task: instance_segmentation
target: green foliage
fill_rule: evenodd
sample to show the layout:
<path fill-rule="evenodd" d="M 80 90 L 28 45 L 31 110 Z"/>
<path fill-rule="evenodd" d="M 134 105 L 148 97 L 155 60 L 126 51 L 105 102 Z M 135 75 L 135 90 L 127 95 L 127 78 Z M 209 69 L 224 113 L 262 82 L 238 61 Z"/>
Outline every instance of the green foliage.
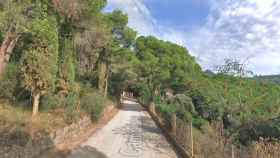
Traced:
<path fill-rule="evenodd" d="M 169 106 L 171 105 L 164 103 L 160 103 L 162 104 L 157 104 L 156 106 L 156 110 L 163 115 L 163 116 L 166 120 L 170 120 L 172 115 L 172 114 L 176 113 L 176 109 L 177 110 L 175 106 Z"/>
<path fill-rule="evenodd" d="M 1 44 L 4 38 L 4 35 L 2 31 L 0 31 L 0 40 Z"/>
<path fill-rule="evenodd" d="M 80 98 L 79 99 L 79 94 L 75 92 L 71 92 L 65 97 L 64 102 L 66 117 L 66 119 L 68 123 L 71 123 L 79 119 L 79 113 L 78 109 Z"/>
<path fill-rule="evenodd" d="M 275 118 L 277 119 L 272 119 L 267 121 L 261 122 L 253 122 L 249 124 L 245 125 L 239 129 L 237 135 L 238 135 L 236 139 L 242 143 L 245 144 L 251 143 L 249 142 L 253 141 L 257 141 L 260 139 L 258 138 L 274 139 L 279 140 L 280 138 L 280 125 L 279 118 Z"/>
<path fill-rule="evenodd" d="M 49 91 L 54 89 L 54 84 L 56 79 L 57 67 L 58 43 L 58 39 L 55 21 L 46 17 L 46 15 L 42 15 L 42 17 L 39 17 L 33 20 L 31 24 L 32 31 L 31 33 L 33 37 L 33 42 L 27 50 L 25 51 L 21 61 L 21 69 L 23 80 L 23 84 L 26 88 L 32 92 L 41 93 L 45 93 L 45 91 Z"/>
<path fill-rule="evenodd" d="M 251 79 L 253 79 L 257 81 L 264 82 L 269 82 L 277 84 L 280 84 L 280 75 L 268 75 L 264 76 L 256 76 Z"/>
<path fill-rule="evenodd" d="M 62 79 L 67 83 L 71 84 L 74 83 L 75 77 L 75 64 L 73 56 L 74 56 L 73 51 L 72 45 L 73 45 L 72 41 L 68 39 L 65 39 L 63 45 L 63 49 L 62 47 L 59 57 L 60 55 L 59 62 L 59 75 L 60 79 Z"/>
<path fill-rule="evenodd" d="M 151 100 L 151 94 L 152 96 L 151 92 L 146 84 L 143 84 L 139 83 L 135 85 L 134 90 L 136 92 L 136 96 L 138 96 L 139 101 L 144 105 L 148 105 Z"/>
<path fill-rule="evenodd" d="M 99 94 L 95 92 L 90 92 L 81 97 L 81 106 L 84 111 L 88 113 L 93 121 L 97 121 L 100 118 L 104 108 L 105 108 L 105 101 L 104 97 Z"/>
<path fill-rule="evenodd" d="M 49 94 L 47 95 L 45 95 L 41 100 L 41 104 L 43 108 L 41 109 L 48 111 L 46 110 L 55 109 L 62 106 L 63 104 L 63 100 L 58 97 L 57 95 Z"/>
<path fill-rule="evenodd" d="M 170 119 L 172 112 L 176 112 L 177 116 L 182 119 L 187 121 L 192 118 L 195 127 L 201 128 L 207 122 L 223 121 L 225 127 L 230 134 L 237 134 L 233 129 L 241 127 L 247 124 L 254 122 L 259 126 L 260 120 L 265 120 L 279 116 L 279 86 L 263 82 L 257 82 L 249 78 L 241 78 L 245 72 L 244 67 L 238 67 L 235 65 L 231 65 L 242 74 L 237 77 L 222 74 L 216 75 L 214 74 L 210 76 L 202 73 L 200 68 L 196 63 L 193 58 L 189 56 L 184 48 L 158 40 L 152 37 L 138 37 L 136 44 L 136 54 L 141 63 L 138 67 L 138 74 L 140 78 L 141 84 L 145 85 L 150 91 L 159 90 L 159 93 L 152 98 L 160 97 L 157 108 L 164 116 L 167 120 Z M 171 88 L 175 94 L 171 100 L 165 98 L 163 94 L 166 92 L 166 88 Z M 146 94 L 144 88 L 140 88 L 135 90 L 139 94 L 141 102 L 148 95 L 154 94 Z M 261 126 L 265 129 L 271 129 L 270 132 L 262 132 L 261 136 L 266 137 L 273 136 L 271 128 Z M 251 140 L 253 129 L 249 129 L 250 132 L 245 133 L 246 139 Z M 171 52 L 179 52 L 179 53 L 168 54 Z M 187 55 L 180 55 L 180 53 Z"/>
<path fill-rule="evenodd" d="M 129 48 L 135 41 L 135 40 L 137 33 L 133 30 L 131 28 L 127 27 L 128 20 L 128 16 L 122 12 L 118 10 L 116 10 L 111 13 L 107 14 L 107 18 L 115 41 L 117 45 L 118 44 L 121 47 Z"/>
<path fill-rule="evenodd" d="M 178 111 L 187 111 L 195 115 L 196 113 L 195 108 L 192 101 L 192 97 L 191 99 L 190 97 L 183 94 L 178 94 L 172 99 L 171 103 L 175 106 Z"/>
<path fill-rule="evenodd" d="M 196 116 L 192 118 L 192 120 L 193 126 L 199 129 L 202 129 L 203 125 L 207 124 L 208 123 L 207 120 L 204 119 L 198 116 Z"/>
<path fill-rule="evenodd" d="M 12 28 L 14 29 L 15 33 L 21 33 L 25 32 L 29 30 L 29 26 L 27 22 L 28 18 L 28 9 L 32 4 L 30 0 L 17 1 L 5 0 L 1 2 L 0 19 L 0 32 L 6 33 L 7 32 Z"/>
<path fill-rule="evenodd" d="M 12 100 L 16 100 L 15 95 L 18 84 L 18 65 L 14 64 L 15 63 L 11 63 L 7 65 L 6 71 L 3 77 L 0 81 L 0 98 L 4 98 Z"/>
<path fill-rule="evenodd" d="M 136 42 L 136 50 L 137 56 L 141 62 L 138 72 L 140 77 L 144 80 L 149 87 L 152 92 L 159 88 L 163 88 L 162 89 L 171 87 L 174 85 L 183 84 L 188 77 L 190 79 L 201 75 L 201 69 L 199 65 L 195 62 L 194 58 L 190 56 L 185 48 L 172 43 L 159 40 L 154 37 L 139 37 Z"/>
<path fill-rule="evenodd" d="M 118 51 L 116 51 L 112 52 L 111 71 L 109 86 L 110 93 L 113 95 L 119 96 L 122 90 L 135 83 L 137 78 L 136 65 L 138 65 L 140 61 L 138 59 L 129 48 L 123 48 Z"/>
<path fill-rule="evenodd" d="M 83 0 L 79 3 L 82 3 L 79 5 L 82 5 L 82 7 L 84 10 L 84 12 L 89 13 L 98 13 L 106 6 L 107 2 L 107 0 Z"/>
<path fill-rule="evenodd" d="M 125 29 L 124 27 L 123 34 L 123 38 L 121 43 L 125 46 L 123 47 L 128 47 L 128 48 L 134 44 L 136 36 L 137 36 L 137 32 L 132 29 L 128 27 L 126 27 Z"/>
<path fill-rule="evenodd" d="M 21 35 L 11 58 L 12 63 L 8 64 L 6 73 L 0 84 L 1 97 L 15 100 L 16 89 L 23 87 L 32 93 L 48 94 L 42 97 L 42 104 L 45 109 L 64 108 L 70 123 L 79 116 L 79 105 L 90 115 L 93 120 L 98 120 L 103 110 L 105 102 L 105 98 L 91 88 L 98 87 L 101 82 L 105 91 L 108 82 L 110 95 L 119 96 L 122 91 L 126 89 L 133 90 L 142 104 L 147 104 L 151 101 L 155 101 L 157 110 L 168 120 L 174 112 L 181 120 L 192 121 L 195 127 L 200 128 L 208 122 L 223 121 L 227 133 L 238 136 L 242 142 L 260 137 L 280 137 L 275 133 L 279 132 L 279 124 L 275 123 L 263 124 L 268 120 L 278 117 L 280 113 L 279 107 L 280 99 L 280 86 L 264 82 L 258 82 L 250 78 L 241 78 L 249 73 L 242 64 L 235 60 L 228 60 L 217 70 L 221 73 L 208 75 L 202 72 L 201 68 L 190 54 L 186 48 L 169 42 L 163 41 L 151 36 L 137 38 L 137 33 L 127 26 L 128 16 L 119 10 L 108 13 L 100 12 L 106 6 L 106 0 L 79 0 L 70 2 L 66 0 L 52 1 L 45 0 L 39 1 L 25 0 L 21 1 L 6 1 L 0 2 L 0 42 L 9 30 Z M 102 72 L 97 70 L 101 64 L 104 68 Z M 170 89 L 173 93 L 170 97 L 166 94 Z M 83 83 L 80 88 L 76 82 Z M 22 80 L 17 79 L 19 72 Z M 254 128 L 251 128 L 252 122 L 254 122 Z"/>
<path fill-rule="evenodd" d="M 66 109 L 68 107 L 77 107 L 77 106 L 79 103 L 79 94 L 76 92 L 72 92 L 74 91 L 71 92 L 66 96 L 65 101 L 65 105 Z"/>
<path fill-rule="evenodd" d="M 111 24 L 114 29 L 114 31 L 116 30 L 120 30 L 124 28 L 124 26 L 125 28 L 128 22 L 128 16 L 123 13 L 123 12 L 119 10 L 116 10 L 114 11 L 111 13 L 110 13 L 107 15 L 109 20 L 112 24 Z"/>

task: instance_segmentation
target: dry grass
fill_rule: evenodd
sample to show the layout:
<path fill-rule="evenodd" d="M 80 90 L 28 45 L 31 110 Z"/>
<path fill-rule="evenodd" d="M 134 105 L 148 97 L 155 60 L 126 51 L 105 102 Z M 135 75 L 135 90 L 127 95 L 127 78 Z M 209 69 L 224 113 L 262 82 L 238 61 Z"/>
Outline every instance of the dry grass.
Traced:
<path fill-rule="evenodd" d="M 254 155 L 255 153 L 254 158 L 279 158 L 280 156 L 280 143 L 278 142 L 273 142 L 265 140 L 260 140 L 260 141 L 254 144 L 253 151 Z"/>
<path fill-rule="evenodd" d="M 14 105 L 11 103 L 5 100 L 0 100 L 0 129 L 4 127 L 17 127 L 23 128 L 28 130 L 32 128 L 32 130 L 43 130 L 49 132 L 62 128 L 69 124 L 69 119 L 68 121 L 67 116 L 64 109 L 59 109 L 48 111 L 43 111 L 39 112 L 39 113 L 35 120 L 32 120 L 31 117 L 32 113 L 31 112 L 31 108 L 26 105 L 26 103 L 25 103 Z M 106 105 L 115 105 L 114 101 L 110 99 L 106 99 Z M 81 112 L 76 112 L 78 113 L 78 117 L 81 118 L 84 114 Z"/>
<path fill-rule="evenodd" d="M 32 121 L 31 116 L 31 109 L 27 108 L 24 108 L 27 106 L 16 106 L 6 101 L 1 100 L 0 103 L 0 128 L 7 127 L 18 127 L 22 128 L 27 129 L 30 127 L 35 128 L 39 130 L 50 131 L 63 127 L 66 125 L 66 118 L 63 110 L 58 111 L 46 112 L 40 112 L 36 119 Z"/>
<path fill-rule="evenodd" d="M 209 125 L 208 130 L 204 130 L 204 132 L 199 131 L 201 130 L 194 129 L 194 147 L 195 153 L 197 158 L 210 158 L 209 154 L 210 156 L 214 158 L 229 158 L 233 157 L 238 158 L 280 158 L 280 144 L 279 140 L 273 140 L 275 141 L 260 139 L 259 141 L 247 146 L 233 146 L 228 142 L 230 144 L 224 144 L 225 140 L 223 137 L 219 137 L 211 127 Z"/>

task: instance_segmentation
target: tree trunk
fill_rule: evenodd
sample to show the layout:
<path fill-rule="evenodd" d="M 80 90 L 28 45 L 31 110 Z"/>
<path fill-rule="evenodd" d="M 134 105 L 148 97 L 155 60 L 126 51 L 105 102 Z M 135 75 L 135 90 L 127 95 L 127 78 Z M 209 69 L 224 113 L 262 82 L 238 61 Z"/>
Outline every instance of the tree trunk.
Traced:
<path fill-rule="evenodd" d="M 106 75 L 107 67 L 105 63 L 101 61 L 98 67 L 99 67 L 98 70 L 98 88 L 101 94 L 104 94 L 105 93 L 106 81 Z"/>
<path fill-rule="evenodd" d="M 0 77 L 2 76 L 5 71 L 6 66 L 9 61 L 11 54 L 16 44 L 19 37 L 19 36 L 15 34 L 17 33 L 11 32 L 9 31 L 6 36 L 4 40 L 1 45 L 0 50 Z"/>
<path fill-rule="evenodd" d="M 107 65 L 107 70 L 105 80 L 104 94 L 104 97 L 107 97 L 108 91 L 108 67 Z"/>
<path fill-rule="evenodd" d="M 39 108 L 40 94 L 41 93 L 35 93 L 32 97 L 33 110 L 32 117 L 34 117 L 38 114 Z"/>
<path fill-rule="evenodd" d="M 108 83 L 107 83 L 108 78 L 108 74 L 109 70 L 108 72 L 109 67 L 108 69 L 107 54 L 106 49 L 104 49 L 102 53 L 100 55 L 98 62 L 98 88 L 100 93 L 105 97 L 106 97 L 107 93 Z"/>

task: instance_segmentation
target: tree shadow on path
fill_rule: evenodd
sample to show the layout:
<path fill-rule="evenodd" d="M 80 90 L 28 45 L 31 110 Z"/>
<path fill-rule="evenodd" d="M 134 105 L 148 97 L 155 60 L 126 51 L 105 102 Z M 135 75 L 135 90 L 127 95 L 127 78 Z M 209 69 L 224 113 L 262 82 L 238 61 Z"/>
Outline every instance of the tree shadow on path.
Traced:
<path fill-rule="evenodd" d="M 85 147 L 81 147 L 76 150 L 69 156 L 66 158 L 109 158 L 106 155 L 99 151 L 95 148 L 90 146 L 83 146 Z"/>
<path fill-rule="evenodd" d="M 67 156 L 66 155 L 65 153 L 60 152 L 50 151 L 44 154 L 37 158 L 109 158 L 106 155 L 99 151 L 95 148 L 90 146 L 83 146 L 85 147 L 80 147 L 76 149 Z"/>
<path fill-rule="evenodd" d="M 141 137 L 142 143 L 142 150 L 151 150 L 151 149 L 158 153 L 161 153 L 166 155 L 170 155 L 170 157 L 173 157 L 171 153 L 173 152 L 173 147 L 169 144 L 164 135 L 161 129 L 157 127 L 153 120 L 148 116 L 135 116 L 131 117 L 131 118 L 129 122 L 128 122 L 123 126 L 113 129 L 113 133 L 121 135 L 124 137 L 128 139 L 135 136 L 135 135 L 139 135 Z M 136 130 L 140 133 L 135 133 L 135 128 L 137 129 L 141 129 L 140 131 Z M 175 150 L 175 154 L 176 154 L 178 158 L 180 156 L 178 155 Z"/>

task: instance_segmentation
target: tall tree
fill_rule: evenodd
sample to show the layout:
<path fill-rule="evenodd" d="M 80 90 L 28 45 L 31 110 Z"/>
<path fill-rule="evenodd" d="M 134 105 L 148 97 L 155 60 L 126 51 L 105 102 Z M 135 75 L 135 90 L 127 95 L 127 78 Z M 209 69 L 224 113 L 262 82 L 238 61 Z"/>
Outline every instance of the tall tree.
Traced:
<path fill-rule="evenodd" d="M 100 93 L 106 96 L 108 87 L 110 72 L 112 61 L 112 57 L 119 52 L 124 50 L 124 48 L 130 47 L 132 42 L 136 36 L 136 32 L 127 28 L 128 16 L 119 11 L 115 11 L 107 14 L 105 16 L 96 14 L 92 19 L 95 23 L 85 22 L 78 26 L 82 31 L 78 34 L 77 43 L 80 53 L 79 51 L 80 68 L 85 70 L 87 72 L 95 71 L 97 75 L 97 88 L 99 89 Z"/>
<path fill-rule="evenodd" d="M 133 75 L 131 67 L 130 68 L 131 64 L 136 61 L 132 49 L 133 44 L 135 43 L 136 33 L 135 31 L 127 27 L 128 20 L 128 16 L 122 12 L 118 10 L 111 12 L 106 15 L 106 16 L 110 30 L 111 40 L 109 44 L 105 50 L 107 52 L 103 52 L 99 61 L 99 87 L 100 91 L 107 95 L 108 84 L 109 82 L 109 77 L 114 77 L 119 79 L 123 77 L 122 83 L 125 83 L 129 78 L 123 78 L 125 76 L 128 77 L 132 77 Z M 118 86 L 118 92 L 120 91 L 120 87 Z M 122 86 L 121 82 L 118 83 Z M 123 69 L 125 68 L 129 68 L 131 69 Z"/>
<path fill-rule="evenodd" d="M 76 34 L 79 33 L 83 34 L 85 32 L 90 29 L 93 20 L 105 5 L 107 0 L 69 0 L 71 1 L 65 0 L 53 0 L 54 6 L 57 12 L 59 25 L 60 48 L 59 63 L 59 77 L 60 77 L 58 86 L 60 91 L 67 92 L 69 87 L 75 79 L 75 65 L 73 61 L 76 61 L 75 54 L 76 56 L 74 45 L 76 41 L 74 41 Z M 82 44 L 78 45 L 81 46 Z M 76 53 L 79 54 L 79 52 Z M 84 36 L 87 37 L 89 36 Z"/>
<path fill-rule="evenodd" d="M 31 92 L 33 108 L 33 116 L 37 115 L 39 108 L 40 101 L 40 97 L 49 91 L 53 90 L 56 78 L 57 70 L 58 46 L 58 39 L 57 24 L 55 18 L 48 16 L 47 12 L 46 5 L 37 1 L 36 3 L 35 18 L 31 21 L 30 33 L 32 37 L 32 43 L 29 47 L 25 52 L 21 60 L 21 71 L 23 80 L 22 81 L 24 87 Z"/>
<path fill-rule="evenodd" d="M 22 33 L 28 30 L 28 26 L 27 19 L 30 15 L 31 7 L 31 3 L 29 0 L 17 1 L 8 0 L 4 0 L 0 2 L 0 29 L 3 34 L 4 37 L 0 47 L 0 77 L 1 77 L 5 70 L 5 68 L 10 59 L 10 57 L 17 42 L 19 38 Z"/>
<path fill-rule="evenodd" d="M 179 84 L 183 85 L 188 77 L 190 78 L 200 74 L 201 69 L 199 65 L 195 62 L 193 57 L 190 56 L 185 48 L 172 43 L 159 40 L 154 37 L 150 36 L 151 37 L 139 37 L 136 42 L 136 46 L 135 47 L 137 56 L 141 62 L 139 66 L 139 76 L 144 83 L 147 84 L 150 90 L 153 94 L 157 94 L 162 89 L 171 88 Z"/>

